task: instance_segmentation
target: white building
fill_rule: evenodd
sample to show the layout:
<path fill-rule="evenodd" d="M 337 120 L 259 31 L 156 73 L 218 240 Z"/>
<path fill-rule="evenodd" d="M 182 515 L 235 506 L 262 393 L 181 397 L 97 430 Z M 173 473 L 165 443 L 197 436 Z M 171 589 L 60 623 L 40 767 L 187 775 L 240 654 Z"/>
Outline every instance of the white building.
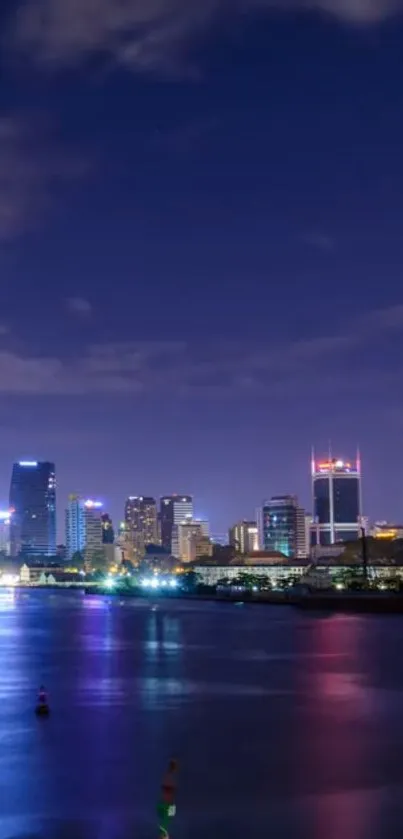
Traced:
<path fill-rule="evenodd" d="M 67 558 L 70 563 L 76 553 L 84 554 L 85 563 L 90 564 L 93 556 L 103 550 L 102 529 L 102 503 L 91 499 L 83 500 L 77 495 L 71 495 L 69 498 L 69 505 L 66 511 L 66 540 Z"/>
<path fill-rule="evenodd" d="M 247 554 L 259 550 L 259 532 L 257 522 L 253 521 L 242 520 L 236 523 L 229 531 L 229 544 L 242 554 Z"/>

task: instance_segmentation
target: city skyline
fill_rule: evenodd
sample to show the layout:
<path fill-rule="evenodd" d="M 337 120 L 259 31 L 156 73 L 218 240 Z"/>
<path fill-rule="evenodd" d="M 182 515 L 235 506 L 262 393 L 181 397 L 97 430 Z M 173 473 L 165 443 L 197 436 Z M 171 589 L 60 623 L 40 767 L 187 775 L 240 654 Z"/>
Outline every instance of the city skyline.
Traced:
<path fill-rule="evenodd" d="M 228 518 L 224 518 L 224 509 L 232 510 L 228 503 L 228 498 L 222 499 L 222 505 L 215 509 L 209 506 L 207 493 L 205 504 L 196 494 L 190 494 L 185 498 L 192 498 L 194 503 L 194 517 L 198 520 L 208 520 L 211 534 L 228 533 L 229 528 L 235 525 L 237 521 L 256 520 L 256 512 L 265 502 L 269 502 L 272 497 L 284 495 L 292 495 L 297 497 L 299 505 L 308 513 L 313 513 L 312 484 L 312 473 L 313 465 L 312 458 L 305 462 L 305 476 L 306 492 L 301 494 L 294 492 L 292 486 L 290 492 L 280 492 L 274 487 L 266 492 L 261 498 L 254 497 L 249 500 L 249 505 L 246 509 L 235 508 L 235 514 Z M 100 499 L 103 512 L 111 515 L 116 533 L 120 522 L 125 520 L 125 506 L 129 500 L 138 497 L 146 500 L 155 500 L 159 511 L 161 501 L 166 497 L 175 497 L 180 500 L 182 493 L 174 493 L 170 496 L 165 493 L 149 496 L 134 496 L 130 494 L 126 497 L 119 489 L 109 495 L 94 490 L 94 482 L 89 480 L 85 486 L 92 487 L 92 491 L 87 493 L 73 492 L 84 501 L 90 497 Z M 60 490 L 59 469 L 56 476 L 57 496 L 57 543 L 64 543 L 65 533 L 64 522 L 70 491 L 66 495 Z M 366 472 L 364 461 L 363 484 L 364 488 L 362 492 L 364 499 L 361 513 L 371 521 L 387 521 L 399 524 L 403 520 L 403 516 L 394 516 L 390 513 L 374 509 L 371 513 L 367 508 L 365 503 L 366 491 Z M 328 453 L 320 457 L 320 450 L 316 449 L 316 464 L 324 464 L 328 459 Z M 294 485 L 301 484 L 301 476 L 296 474 Z M 4 501 L 3 510 L 8 510 L 10 505 Z M 341 457 L 340 448 L 335 449 Z M 360 460 L 360 477 L 361 475 L 361 455 Z M 115 503 L 111 502 L 113 498 L 117 499 Z M 337 463 L 337 455 L 333 462 Z"/>

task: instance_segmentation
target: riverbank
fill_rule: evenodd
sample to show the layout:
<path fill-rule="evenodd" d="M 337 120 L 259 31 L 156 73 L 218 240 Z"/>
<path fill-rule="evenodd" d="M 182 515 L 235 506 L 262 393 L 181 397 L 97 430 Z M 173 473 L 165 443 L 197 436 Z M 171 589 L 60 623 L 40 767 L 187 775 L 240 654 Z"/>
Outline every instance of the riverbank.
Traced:
<path fill-rule="evenodd" d="M 133 598 L 152 601 L 161 600 L 176 600 L 211 601 L 219 603 L 238 604 L 261 604 L 294 607 L 302 610 L 335 612 L 397 614 L 403 614 L 403 594 L 383 592 L 312 592 L 300 593 L 293 591 L 231 592 L 205 592 L 197 593 L 183 592 L 179 590 L 164 593 L 144 591 L 143 589 L 123 590 L 110 590 L 102 585 L 84 589 L 86 595 L 98 595 L 121 598 Z"/>

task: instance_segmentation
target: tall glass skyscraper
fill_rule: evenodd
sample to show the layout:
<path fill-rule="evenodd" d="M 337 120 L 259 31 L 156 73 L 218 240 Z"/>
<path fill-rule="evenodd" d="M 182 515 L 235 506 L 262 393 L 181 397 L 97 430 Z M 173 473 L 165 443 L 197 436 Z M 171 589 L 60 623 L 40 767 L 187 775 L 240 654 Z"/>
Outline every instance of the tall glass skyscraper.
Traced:
<path fill-rule="evenodd" d="M 167 550 L 172 551 L 172 546 L 173 536 L 176 547 L 178 539 L 177 532 L 177 526 L 185 520 L 193 517 L 193 500 L 192 496 L 186 495 L 172 495 L 170 496 L 165 496 L 160 499 L 160 516 L 161 538 L 161 543 Z M 174 527 L 176 527 L 176 532 L 174 533 Z"/>
<path fill-rule="evenodd" d="M 276 496 L 263 505 L 262 514 L 262 540 L 264 551 L 277 551 L 282 553 L 289 558 L 295 557 L 299 554 L 298 545 L 298 501 L 296 497 L 288 495 L 286 496 Z"/>
<path fill-rule="evenodd" d="M 22 461 L 13 465 L 10 493 L 10 506 L 12 513 L 10 524 L 10 552 L 12 556 L 22 555 L 28 558 L 34 556 L 50 556 L 56 554 L 56 495 L 55 464 L 50 462 Z"/>
<path fill-rule="evenodd" d="M 312 541 L 314 545 L 329 545 L 339 542 L 359 539 L 362 517 L 361 490 L 361 467 L 359 455 L 355 463 L 333 458 L 329 458 L 318 462 L 313 455 L 311 467 L 312 476 L 313 510 Z"/>

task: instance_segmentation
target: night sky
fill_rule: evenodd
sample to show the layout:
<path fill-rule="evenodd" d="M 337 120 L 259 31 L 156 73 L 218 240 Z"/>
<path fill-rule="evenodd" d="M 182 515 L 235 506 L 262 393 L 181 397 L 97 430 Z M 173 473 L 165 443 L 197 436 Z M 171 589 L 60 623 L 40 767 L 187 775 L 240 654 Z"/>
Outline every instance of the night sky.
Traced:
<path fill-rule="evenodd" d="M 1 1 L 0 149 L 0 274 L 1 504 L 6 502 L 13 459 L 54 459 L 57 469 L 60 538 L 65 500 L 71 490 L 102 498 L 115 519 L 120 518 L 127 494 L 194 493 L 197 515 L 209 517 L 213 533 L 222 533 L 239 517 L 251 517 L 264 497 L 292 491 L 310 509 L 310 446 L 323 455 L 331 439 L 335 456 L 351 456 L 361 447 L 364 478 L 364 512 L 372 517 L 403 520 L 403 2 L 381 0 L 51 0 Z"/>

